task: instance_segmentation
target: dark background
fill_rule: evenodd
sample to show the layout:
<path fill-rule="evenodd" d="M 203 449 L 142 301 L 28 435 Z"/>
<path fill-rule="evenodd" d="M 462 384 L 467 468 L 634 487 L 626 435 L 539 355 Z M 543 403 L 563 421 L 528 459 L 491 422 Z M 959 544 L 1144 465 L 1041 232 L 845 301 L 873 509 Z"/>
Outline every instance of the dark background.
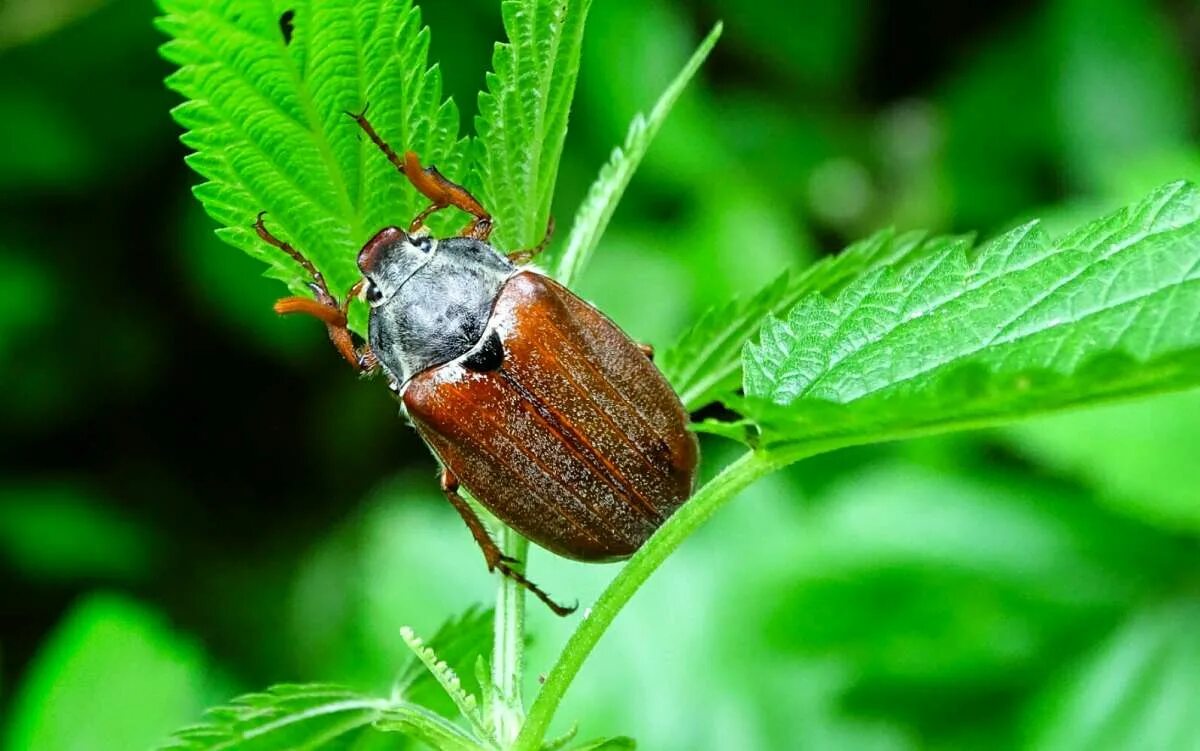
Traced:
<path fill-rule="evenodd" d="M 148 2 L 0 3 L 0 582 L 0 699 L 9 748 L 137 748 L 237 692 L 293 680 L 333 680 L 380 688 L 404 655 L 395 629 L 406 622 L 429 634 L 444 618 L 491 597 L 491 583 L 465 529 L 436 493 L 433 459 L 401 421 L 382 383 L 358 383 L 311 321 L 276 319 L 269 304 L 286 292 L 251 259 L 220 242 L 188 189 L 198 181 L 183 160 Z M 1196 541 L 1200 528 L 1200 400 L 1193 394 L 1071 415 L 1008 430 L 849 452 L 805 463 L 749 492 L 686 545 L 639 596 L 577 685 L 563 716 L 582 720 L 586 734 L 628 732 L 649 748 L 938 747 L 1086 746 L 1093 721 L 1127 723 L 1100 737 L 1200 738 L 1200 719 L 1160 703 L 1200 695 Z M 1200 12 L 1193 3 L 1071 0 L 1014 3 L 607 2 L 593 7 L 555 207 L 563 232 L 588 184 L 636 110 L 648 107 L 715 19 L 725 19 L 726 33 L 636 178 L 580 289 L 636 336 L 664 349 L 702 310 L 884 226 L 991 234 L 1038 215 L 1056 232 L 1134 198 L 1163 181 L 1200 175 L 1196 95 L 1200 72 Z M 468 130 L 493 43 L 503 35 L 494 2 L 422 2 L 438 62 Z M 614 571 L 535 556 L 533 569 L 549 590 L 587 601 Z M 546 670 L 568 625 L 535 612 L 530 671 Z M 1136 676 L 1104 656 L 1140 645 Z M 710 471 L 731 449 L 716 441 L 703 444 Z"/>

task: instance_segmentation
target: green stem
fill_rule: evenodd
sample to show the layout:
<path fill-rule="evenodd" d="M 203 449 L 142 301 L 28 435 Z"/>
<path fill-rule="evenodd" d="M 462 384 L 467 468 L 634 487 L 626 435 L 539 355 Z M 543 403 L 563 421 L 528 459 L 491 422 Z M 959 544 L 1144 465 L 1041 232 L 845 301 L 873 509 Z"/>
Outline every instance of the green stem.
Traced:
<path fill-rule="evenodd" d="M 717 510 L 754 481 L 800 457 L 792 454 L 785 456 L 748 452 L 728 466 L 681 507 L 627 563 L 604 591 L 571 636 L 537 696 L 514 746 L 514 751 L 536 751 L 540 746 L 563 696 L 589 654 L 625 604 L 647 579 L 685 539 Z"/>
<path fill-rule="evenodd" d="M 509 577 L 500 576 L 494 619 L 494 642 L 492 660 L 493 703 L 491 715 L 494 719 L 496 739 L 505 749 L 516 739 L 524 720 L 522 685 L 524 670 L 524 649 L 525 590 Z M 523 571 L 528 549 L 528 540 L 504 525 L 500 525 L 499 546 L 510 557 L 517 559 L 516 568 Z"/>

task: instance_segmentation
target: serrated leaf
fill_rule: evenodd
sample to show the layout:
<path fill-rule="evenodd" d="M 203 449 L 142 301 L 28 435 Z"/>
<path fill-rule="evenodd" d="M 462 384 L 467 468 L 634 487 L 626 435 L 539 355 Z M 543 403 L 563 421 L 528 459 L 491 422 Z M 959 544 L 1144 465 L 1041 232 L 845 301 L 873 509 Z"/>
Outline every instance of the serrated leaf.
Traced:
<path fill-rule="evenodd" d="M 469 693 L 480 691 L 484 686 L 479 683 L 474 667 L 491 649 L 493 611 L 489 609 L 471 608 L 458 617 L 447 620 L 424 645 L 435 653 L 439 661 L 446 663 L 455 674 L 464 680 L 472 680 L 473 684 L 464 689 Z M 415 654 L 399 674 L 393 688 L 396 694 L 412 702 L 449 716 L 457 710 L 421 659 Z"/>
<path fill-rule="evenodd" d="M 466 144 L 458 136 L 458 111 L 452 102 L 442 99 L 440 73 L 427 65 L 429 34 L 411 0 L 306 0 L 246 3 L 239 0 L 159 0 L 165 14 L 157 25 L 173 38 L 161 47 L 163 56 L 180 67 L 167 80 L 168 85 L 188 99 L 171 113 L 187 130 L 181 140 L 195 152 L 186 161 L 207 180 L 194 191 L 210 215 L 224 227 L 217 233 L 226 241 L 270 265 L 268 275 L 286 282 L 295 294 L 309 294 L 302 271 L 287 256 L 262 242 L 251 227 L 257 214 L 266 210 L 269 229 L 301 251 L 322 271 L 335 293 L 343 293 L 359 276 L 354 262 L 360 246 L 383 226 L 407 223 L 426 203 L 344 113 L 370 107 L 369 116 L 377 131 L 398 150 L 411 149 L 452 176 L 462 170 Z M 278 20 L 284 10 L 294 10 L 291 44 L 285 42 Z M 351 322 L 361 334 L 364 313 L 356 309 Z M 434 228 L 451 217 L 437 217 Z"/>
<path fill-rule="evenodd" d="M 496 219 L 493 239 L 501 249 L 514 250 L 538 244 L 546 228 L 579 65 L 584 23 L 591 0 L 505 0 L 502 5 L 502 16 L 508 42 L 495 45 L 492 71 L 486 77 L 486 91 L 480 94 L 476 130 L 480 143 L 478 168 L 484 202 Z"/>
<path fill-rule="evenodd" d="M 769 319 L 744 355 L 745 400 L 728 400 L 759 424 L 770 442 L 823 440 L 859 442 L 1003 421 L 1019 416 L 1104 399 L 1187 387 L 1200 383 L 1200 228 L 1200 193 L 1189 184 L 1179 183 L 1159 189 L 1142 202 L 1052 242 L 1035 222 L 1008 233 L 969 255 L 959 243 L 951 243 L 898 269 L 879 268 L 848 285 L 834 300 L 811 294 L 794 307 L 784 319 Z"/>
<path fill-rule="evenodd" d="M 576 214 L 575 221 L 565 247 L 556 265 L 555 277 L 565 285 L 570 286 L 590 257 L 604 232 L 625 190 L 655 137 L 681 94 L 713 48 L 721 34 L 723 26 L 718 22 L 659 98 L 648 116 L 638 113 L 631 123 L 623 145 L 615 149 L 595 180 Z"/>
<path fill-rule="evenodd" d="M 321 684 L 279 685 L 264 692 L 241 696 L 225 706 L 208 710 L 205 723 L 178 731 L 163 749 L 169 751 L 218 751 L 224 749 L 247 751 L 254 749 L 320 749 L 335 748 L 370 728 L 394 703 L 382 698 L 366 696 L 341 687 Z"/>
<path fill-rule="evenodd" d="M 961 238 L 950 237 L 927 241 L 923 233 L 915 232 L 898 235 L 890 228 L 852 245 L 840 254 L 825 259 L 800 272 L 785 272 L 753 296 L 711 308 L 669 349 L 657 359 L 660 367 L 689 410 L 695 410 L 737 389 L 740 384 L 741 358 L 742 349 L 758 330 L 768 313 L 785 310 L 804 296 L 816 292 L 835 294 L 850 280 L 872 269 L 890 265 L 897 266 L 933 252 L 946 243 L 965 241 Z"/>
<path fill-rule="evenodd" d="M 461 680 L 455 670 L 407 626 L 400 629 L 401 637 L 414 654 L 447 695 L 455 704 L 463 718 L 469 722 L 479 737 L 491 737 L 492 731 L 480 710 L 478 698 L 463 688 Z"/>

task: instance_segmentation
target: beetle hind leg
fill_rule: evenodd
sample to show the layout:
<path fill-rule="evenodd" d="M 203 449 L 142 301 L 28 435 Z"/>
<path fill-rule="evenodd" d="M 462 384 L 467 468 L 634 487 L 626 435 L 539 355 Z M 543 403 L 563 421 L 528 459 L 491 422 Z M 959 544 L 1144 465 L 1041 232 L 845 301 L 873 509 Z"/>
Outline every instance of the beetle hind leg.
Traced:
<path fill-rule="evenodd" d="M 484 554 L 489 572 L 497 571 L 516 582 L 537 597 L 557 615 L 565 617 L 577 609 L 577 605 L 569 607 L 558 604 L 544 591 L 512 566 L 517 560 L 505 555 L 492 539 L 479 517 L 459 492 L 458 480 L 449 469 L 443 468 L 440 480 L 441 487 L 444 494 L 463 519 Z"/>

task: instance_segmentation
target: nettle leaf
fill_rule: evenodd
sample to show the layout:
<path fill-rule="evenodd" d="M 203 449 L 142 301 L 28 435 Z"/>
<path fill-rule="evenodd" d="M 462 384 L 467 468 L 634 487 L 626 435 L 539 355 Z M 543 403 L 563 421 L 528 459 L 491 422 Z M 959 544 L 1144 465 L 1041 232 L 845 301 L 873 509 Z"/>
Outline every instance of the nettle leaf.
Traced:
<path fill-rule="evenodd" d="M 228 706 L 208 710 L 205 723 L 181 730 L 163 747 L 163 751 L 274 751 L 278 749 L 322 751 L 360 747 L 366 736 L 376 732 L 399 732 L 440 749 L 478 749 L 486 746 L 462 729 L 426 708 L 400 700 L 368 696 L 332 684 L 278 685 L 265 692 L 246 695 L 233 700 Z"/>
<path fill-rule="evenodd" d="M 744 400 L 728 400 L 758 425 L 766 442 L 827 441 L 840 445 L 1005 421 L 1023 415 L 1104 399 L 1188 387 L 1200 382 L 1200 192 L 1184 182 L 1159 189 L 1142 202 L 1086 226 L 1052 243 L 1036 221 L 1011 231 L 969 255 L 961 243 L 948 243 L 897 268 L 879 268 L 846 286 L 835 298 L 808 295 L 783 318 L 768 318 L 758 343 L 747 346 L 744 355 Z"/>
<path fill-rule="evenodd" d="M 439 71 L 428 66 L 429 34 L 411 0 L 278 0 L 248 3 L 241 0 L 159 0 L 165 14 L 157 25 L 172 37 L 160 51 L 180 68 L 166 80 L 169 86 L 188 99 L 171 113 L 187 130 L 181 140 L 194 151 L 186 161 L 207 180 L 194 190 L 226 241 L 270 265 L 268 275 L 286 282 L 295 294 L 308 294 L 301 269 L 283 253 L 265 244 L 252 229 L 256 214 L 265 210 L 269 229 L 304 253 L 326 277 L 335 294 L 344 292 L 359 276 L 354 261 L 362 244 L 385 225 L 405 225 L 426 203 L 345 113 L 370 107 L 368 115 L 376 129 L 398 152 L 410 149 L 451 176 L 463 171 L 467 143 L 458 137 L 458 108 L 442 97 Z M 280 24 L 284 11 L 293 11 L 289 43 Z M 434 217 L 434 230 L 462 221 L 461 217 Z M 356 309 L 351 323 L 361 334 L 364 312 Z"/>
<path fill-rule="evenodd" d="M 920 232 L 898 234 L 889 228 L 849 247 L 840 254 L 825 259 L 800 272 L 785 272 L 753 296 L 711 308 L 669 349 L 658 358 L 659 365 L 689 410 L 695 410 L 734 391 L 740 386 L 741 356 L 744 345 L 756 334 L 769 313 L 785 310 L 807 295 L 816 292 L 832 295 L 841 290 L 847 282 L 877 268 L 899 266 L 935 252 L 948 244 L 967 243 L 967 238 L 955 237 L 928 239 Z"/>
<path fill-rule="evenodd" d="M 491 731 L 479 706 L 479 699 L 463 687 L 462 680 L 454 669 L 406 625 L 400 632 L 402 638 L 427 671 L 436 681 L 458 709 L 463 718 L 467 720 L 481 737 L 490 737 Z"/>
<path fill-rule="evenodd" d="M 546 228 L 580 60 L 584 24 L 591 0 L 505 0 L 502 5 L 503 22 L 509 43 L 495 45 L 492 71 L 486 77 L 486 91 L 480 94 L 476 130 L 480 142 L 478 170 L 483 202 L 495 217 L 494 243 L 508 251 L 533 246 L 541 240 Z"/>
<path fill-rule="evenodd" d="M 468 694 L 479 694 L 488 686 L 480 685 L 474 670 L 476 663 L 490 653 L 493 638 L 492 629 L 493 609 L 470 608 L 461 615 L 446 621 L 431 638 L 424 642 L 424 646 L 435 654 L 438 661 L 445 663 L 464 683 L 463 688 Z M 456 707 L 415 650 L 410 662 L 400 671 L 393 687 L 395 693 L 405 699 L 448 716 L 456 714 Z"/>
<path fill-rule="evenodd" d="M 587 262 L 604 232 L 624 192 L 658 132 L 680 95 L 708 56 L 721 34 L 723 27 L 719 21 L 659 98 L 648 116 L 638 113 L 631 123 L 623 145 L 613 150 L 608 163 L 604 165 L 576 214 L 575 221 L 561 256 L 555 266 L 555 277 L 565 285 L 569 286 Z"/>
<path fill-rule="evenodd" d="M 226 706 L 208 710 L 205 723 L 178 731 L 164 748 L 173 751 L 217 751 L 221 749 L 310 749 L 336 748 L 370 728 L 392 704 L 387 699 L 365 696 L 338 686 L 311 684 L 307 685 L 279 685 L 264 692 L 241 696 Z"/>

